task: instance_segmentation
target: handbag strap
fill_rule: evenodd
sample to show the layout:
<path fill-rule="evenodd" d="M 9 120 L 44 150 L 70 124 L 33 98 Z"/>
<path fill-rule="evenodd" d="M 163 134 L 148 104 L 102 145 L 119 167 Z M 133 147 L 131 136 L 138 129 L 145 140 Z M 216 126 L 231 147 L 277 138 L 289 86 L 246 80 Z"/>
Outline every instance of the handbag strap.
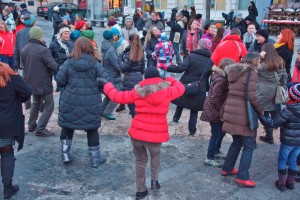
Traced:
<path fill-rule="evenodd" d="M 247 102 L 249 99 L 248 95 L 249 85 L 251 74 L 251 70 L 252 72 L 251 67 L 248 71 L 248 73 L 245 85 L 245 98 Z"/>
<path fill-rule="evenodd" d="M 275 76 L 275 80 L 277 84 L 278 87 L 280 84 L 279 80 L 280 82 L 278 75 L 278 74 L 275 70 L 274 72 Z"/>

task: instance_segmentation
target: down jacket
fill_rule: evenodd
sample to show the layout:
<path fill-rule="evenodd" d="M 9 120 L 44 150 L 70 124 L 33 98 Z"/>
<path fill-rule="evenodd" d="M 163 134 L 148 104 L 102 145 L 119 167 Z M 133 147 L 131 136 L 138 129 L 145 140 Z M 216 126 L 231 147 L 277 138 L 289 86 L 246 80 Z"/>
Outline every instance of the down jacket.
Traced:
<path fill-rule="evenodd" d="M 147 67 L 157 67 L 157 60 L 154 60 L 152 57 L 152 53 L 154 52 L 155 48 L 155 47 L 159 42 L 158 38 L 154 36 L 152 36 L 150 40 L 147 43 L 145 48 L 147 61 Z"/>
<path fill-rule="evenodd" d="M 73 58 L 67 60 L 61 67 L 58 72 L 57 77 L 57 82 L 60 87 L 64 87 L 65 89 L 61 95 L 59 103 L 59 109 L 58 122 L 59 126 L 66 128 L 72 129 L 83 130 L 90 130 L 99 128 L 101 124 L 101 108 L 102 99 L 101 95 L 100 90 L 97 83 L 97 78 L 107 78 L 108 76 L 103 67 L 99 64 L 97 60 L 92 58 L 89 54 L 83 54 L 81 58 L 77 60 Z"/>
<path fill-rule="evenodd" d="M 213 122 L 221 122 L 220 117 L 220 111 L 225 100 L 226 100 L 228 92 L 228 82 L 227 77 L 225 71 L 218 67 L 214 66 L 212 70 L 213 70 L 213 73 L 211 77 L 211 81 L 212 81 L 209 92 L 204 104 L 203 111 L 200 118 L 202 121 Z"/>
<path fill-rule="evenodd" d="M 268 71 L 265 63 L 263 63 L 259 66 L 258 71 L 258 77 L 257 92 L 257 96 L 265 112 L 266 111 L 273 111 L 275 108 L 275 104 L 276 88 L 278 84 L 282 86 L 286 86 L 287 80 L 287 76 L 286 72 L 284 68 L 277 70 L 278 81 L 275 77 L 275 72 Z"/>
<path fill-rule="evenodd" d="M 136 84 L 143 80 L 143 76 L 145 67 L 145 64 L 144 55 L 141 60 L 137 62 L 132 62 L 130 59 L 130 53 L 131 45 L 126 48 L 124 53 L 122 57 L 123 61 L 121 64 L 121 70 L 123 74 L 124 72 L 123 85 L 123 91 L 132 90 Z"/>
<path fill-rule="evenodd" d="M 179 97 L 184 93 L 185 89 L 183 85 L 178 81 L 171 77 L 167 77 L 166 80 L 159 78 L 152 78 L 146 79 L 140 82 L 134 89 L 130 91 L 120 92 L 114 88 L 114 86 L 110 83 L 105 84 L 104 89 L 105 94 L 113 101 L 123 104 L 135 104 L 135 108 L 136 114 L 132 121 L 131 126 L 129 129 L 129 134 L 132 138 L 143 141 L 148 142 L 160 143 L 165 142 L 169 140 L 168 127 L 166 115 L 167 115 L 171 101 Z"/>
<path fill-rule="evenodd" d="M 257 73 L 253 70 L 251 65 L 238 63 L 240 64 L 236 64 L 230 65 L 225 68 L 225 72 L 228 74 L 229 90 L 227 98 L 224 104 L 224 109 L 225 110 L 221 109 L 221 115 L 224 121 L 222 130 L 232 135 L 249 136 L 255 136 L 255 133 L 249 128 L 247 112 L 246 107 L 245 92 L 245 86 L 249 70 L 251 70 L 251 76 L 249 81 L 248 92 L 248 96 L 249 100 L 255 111 L 259 114 L 263 113 L 263 109 L 260 104 L 256 95 L 257 83 Z"/>
<path fill-rule="evenodd" d="M 294 146 L 300 146 L 300 130 L 299 132 L 300 126 L 300 103 L 296 103 L 292 104 L 287 104 L 286 108 L 284 108 L 281 112 L 274 120 L 266 118 L 262 116 L 258 116 L 262 124 L 273 128 L 281 127 L 280 130 L 280 140 L 282 144 Z"/>
<path fill-rule="evenodd" d="M 74 43 L 71 41 L 66 41 L 68 42 L 62 41 L 58 41 L 56 38 L 52 43 L 51 41 L 49 48 L 52 56 L 55 60 L 55 61 L 58 65 L 58 69 L 67 59 L 69 52 L 70 54 L 74 47 Z M 68 48 L 68 54 L 67 53 L 65 49 L 60 45 L 60 42 Z"/>
<path fill-rule="evenodd" d="M 212 67 L 212 62 L 210 59 L 211 53 L 207 50 L 202 49 L 198 49 L 193 51 L 184 59 L 183 63 L 177 66 L 173 65 L 167 68 L 167 71 L 170 72 L 180 73 L 184 72 L 180 79 L 183 84 L 192 83 L 190 82 L 200 81 L 200 88 L 202 90 L 195 95 L 184 95 L 177 99 L 172 102 L 178 106 L 189 109 L 197 111 L 203 111 L 203 106 L 208 88 L 208 78 L 210 74 Z"/>

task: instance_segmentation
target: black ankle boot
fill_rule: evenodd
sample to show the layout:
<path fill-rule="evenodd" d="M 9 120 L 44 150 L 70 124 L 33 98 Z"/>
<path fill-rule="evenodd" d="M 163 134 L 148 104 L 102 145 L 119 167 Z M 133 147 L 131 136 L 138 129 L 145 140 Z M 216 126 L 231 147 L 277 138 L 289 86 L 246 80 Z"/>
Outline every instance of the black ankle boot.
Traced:
<path fill-rule="evenodd" d="M 148 190 L 147 190 L 143 192 L 137 192 L 136 195 L 136 200 L 139 200 L 145 198 L 148 194 Z"/>
<path fill-rule="evenodd" d="M 120 104 L 116 110 L 116 112 L 120 112 L 124 110 L 125 110 L 125 105 L 124 104 Z"/>
<path fill-rule="evenodd" d="M 19 186 L 16 184 L 17 185 L 12 185 L 12 184 L 8 186 L 4 186 L 4 199 L 10 199 L 12 195 L 16 194 L 19 190 Z"/>
<path fill-rule="evenodd" d="M 295 189 L 294 188 L 294 184 L 297 173 L 297 171 L 291 170 L 289 168 L 288 173 L 288 174 L 286 182 L 286 187 L 291 190 Z"/>
<path fill-rule="evenodd" d="M 264 136 L 260 136 L 259 139 L 264 142 L 270 144 L 274 144 L 274 140 L 273 137 Z"/>
<path fill-rule="evenodd" d="M 151 190 L 156 190 L 160 189 L 160 185 L 158 181 L 152 180 L 151 181 Z"/>
<path fill-rule="evenodd" d="M 286 183 L 287 177 L 286 170 L 280 170 L 279 169 L 278 174 L 279 179 L 275 182 L 275 186 L 276 186 L 278 190 L 283 191 L 287 188 L 284 187 L 286 187 Z"/>

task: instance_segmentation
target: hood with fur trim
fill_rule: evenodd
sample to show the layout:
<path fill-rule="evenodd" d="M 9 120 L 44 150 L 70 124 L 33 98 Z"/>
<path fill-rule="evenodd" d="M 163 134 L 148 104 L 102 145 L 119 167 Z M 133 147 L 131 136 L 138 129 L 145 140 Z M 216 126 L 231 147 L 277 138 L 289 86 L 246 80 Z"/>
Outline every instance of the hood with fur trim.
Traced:
<path fill-rule="evenodd" d="M 233 64 L 228 66 L 225 68 L 225 72 L 228 76 L 228 82 L 234 82 L 239 78 L 247 71 L 252 68 L 251 65 L 247 64 L 237 63 L 238 64 Z"/>
<path fill-rule="evenodd" d="M 161 103 L 164 98 L 160 95 L 156 95 L 155 93 L 159 92 L 159 91 L 169 87 L 170 85 L 170 83 L 161 79 L 162 80 L 160 82 L 156 83 L 144 84 L 137 84 L 135 87 L 136 93 L 143 98 L 144 98 L 144 100 L 153 105 L 157 105 Z M 161 78 L 151 78 L 143 81 L 144 82 L 151 79 L 159 79 Z M 157 80 L 155 81 L 157 82 Z"/>
<path fill-rule="evenodd" d="M 224 77 L 226 77 L 226 72 L 222 69 L 221 68 L 214 65 L 212 69 L 212 71 L 218 73 Z"/>

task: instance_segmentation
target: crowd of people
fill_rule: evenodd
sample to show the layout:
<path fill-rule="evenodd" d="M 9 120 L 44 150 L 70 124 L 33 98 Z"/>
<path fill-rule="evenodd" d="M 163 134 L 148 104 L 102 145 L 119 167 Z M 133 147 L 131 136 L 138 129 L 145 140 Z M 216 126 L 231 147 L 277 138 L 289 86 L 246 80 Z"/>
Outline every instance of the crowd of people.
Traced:
<path fill-rule="evenodd" d="M 0 145 L 2 182 L 4 186 L 4 197 L 9 198 L 19 190 L 18 185 L 13 185 L 12 180 L 15 162 L 13 146 L 16 140 L 19 145 L 18 150 L 22 149 L 25 135 L 22 102 L 25 102 L 25 109 L 30 109 L 27 132 L 34 132 L 37 137 L 47 137 L 55 134 L 46 128 L 54 109 L 54 89 L 52 79 L 57 83 L 56 92 L 60 92 L 59 103 L 58 124 L 61 128 L 60 138 L 62 162 L 67 164 L 72 162 L 71 148 L 75 129 L 87 131 L 88 150 L 92 167 L 98 167 L 106 162 L 106 157 L 101 153 L 98 130 L 102 116 L 108 120 L 117 120 L 114 112 L 125 110 L 127 104 L 132 121 L 128 132 L 131 138 L 136 164 L 136 199 L 141 199 L 148 195 L 145 180 L 145 173 L 149 150 L 151 159 L 151 190 L 161 189 L 158 180 L 162 143 L 169 141 L 168 126 L 179 124 L 183 109 L 188 109 L 190 113 L 188 128 L 190 135 L 195 135 L 197 131 L 198 112 L 202 110 L 200 120 L 209 122 L 211 127 L 211 136 L 204 164 L 208 166 L 222 167 L 221 176 L 236 175 L 235 182 L 247 187 L 255 187 L 255 182 L 250 179 L 249 170 L 256 142 L 258 118 L 264 126 L 265 136 L 260 136 L 259 140 L 274 145 L 273 132 L 274 128 L 281 128 L 280 139 L 281 143 L 278 159 L 278 179 L 275 184 L 278 190 L 293 189 L 297 173 L 297 157 L 299 165 L 300 141 L 300 85 L 298 80 L 300 76 L 300 47 L 297 51 L 298 55 L 292 75 L 291 74 L 295 35 L 291 29 L 282 29 L 276 40 L 272 41 L 267 30 L 261 28 L 256 21 L 257 9 L 251 0 L 249 7 L 249 14 L 244 20 L 241 14 L 237 13 L 227 28 L 214 21 L 203 22 L 201 16 L 192 5 L 190 14 L 186 5 L 182 11 L 177 8 L 172 9 L 171 19 L 164 19 L 161 13 L 151 10 L 150 17 L 138 7 L 133 17 L 129 16 L 125 18 L 124 28 L 120 27 L 114 17 L 109 17 L 106 30 L 103 32 L 101 45 L 94 41 L 95 32 L 80 14 L 74 16 L 70 10 L 62 18 L 59 14 L 59 7 L 53 8 L 53 38 L 48 48 L 45 42 L 43 29 L 35 25 L 35 18 L 26 8 L 26 4 L 21 4 L 22 9 L 20 15 L 16 12 L 13 4 L 9 4 L 3 11 L 4 20 L 0 20 Z M 227 133 L 232 135 L 233 141 L 227 153 L 221 150 L 223 137 Z M 176 110 L 171 122 L 167 122 L 166 116 L 171 102 L 176 105 Z M 183 73 L 179 81 L 172 77 L 170 73 Z M 242 151 L 239 168 L 234 168 L 240 151 Z M 167 25 L 171 29 L 169 39 L 164 29 Z M 277 100 L 280 96 L 285 100 L 280 102 Z M 22 77 L 17 73 L 22 70 Z M 282 103 L 287 104 L 283 110 Z"/>

